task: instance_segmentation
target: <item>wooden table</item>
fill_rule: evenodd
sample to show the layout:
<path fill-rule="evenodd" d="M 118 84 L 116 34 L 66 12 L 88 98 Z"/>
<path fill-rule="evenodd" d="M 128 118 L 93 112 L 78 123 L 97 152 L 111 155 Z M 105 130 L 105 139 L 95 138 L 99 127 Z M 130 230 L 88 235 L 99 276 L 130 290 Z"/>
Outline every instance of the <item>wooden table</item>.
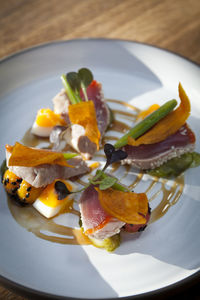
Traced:
<path fill-rule="evenodd" d="M 96 0 L 0 0 L 0 59 L 15 52 L 39 44 L 57 40 L 63 40 L 86 37 L 100 37 L 126 39 L 150 44 L 165 48 L 184 56 L 200 64 L 200 0 Z M 25 299 L 17 295 L 0 286 L 0 299 L 20 300 Z M 198 285 L 186 291 L 187 299 L 192 299 L 191 293 L 194 289 L 198 294 L 192 298 L 198 300 L 199 290 Z M 182 293 L 179 298 L 182 299 L 183 295 Z"/>

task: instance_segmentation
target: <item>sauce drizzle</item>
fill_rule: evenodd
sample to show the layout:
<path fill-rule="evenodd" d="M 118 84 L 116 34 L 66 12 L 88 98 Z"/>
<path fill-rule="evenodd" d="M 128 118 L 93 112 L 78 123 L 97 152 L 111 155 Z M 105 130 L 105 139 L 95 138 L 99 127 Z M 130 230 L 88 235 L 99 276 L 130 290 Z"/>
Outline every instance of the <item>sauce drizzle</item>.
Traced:
<path fill-rule="evenodd" d="M 62 225 L 56 223 L 56 217 L 51 219 L 47 219 L 41 215 L 31 206 L 22 207 L 17 205 L 15 202 L 8 197 L 8 205 L 12 215 L 16 221 L 18 223 L 36 236 L 43 239 L 54 243 L 76 245 L 87 245 L 91 243 L 87 237 L 83 235 L 81 229 L 74 228 Z M 158 179 L 154 177 L 150 177 L 150 184 L 144 192 L 148 194 L 153 193 L 149 199 L 149 202 L 153 204 L 154 200 L 161 196 L 159 203 L 152 211 L 151 218 L 149 223 L 153 223 L 166 214 L 170 207 L 177 203 L 183 191 L 184 185 L 184 175 L 181 175 L 173 181 L 170 187 L 167 179 Z M 112 109 L 114 120 L 112 125 L 107 131 L 113 131 L 117 133 L 123 133 L 130 129 L 130 126 L 122 120 L 135 121 L 140 110 L 130 104 L 118 100 L 108 99 L 107 102 L 117 104 L 122 106 L 122 110 L 118 109 Z M 28 129 L 21 141 L 24 144 L 31 147 L 35 147 L 43 143 L 48 143 L 48 138 L 38 138 L 31 133 L 31 129 Z M 140 171 L 129 185 L 129 189 L 134 189 L 142 180 L 144 174 Z M 78 226 L 78 221 L 81 213 L 72 206 L 66 210 L 68 211 L 62 211 L 60 215 L 68 213 L 73 215 L 77 220 L 77 228 Z M 102 149 L 105 142 L 116 141 L 118 137 L 110 135 L 103 136 Z M 122 168 L 120 163 L 114 163 L 112 166 L 110 171 L 113 175 Z M 124 165 L 125 170 L 122 179 L 126 179 L 126 177 L 130 176 L 131 166 Z M 81 179 L 77 179 L 77 183 L 81 186 L 85 186 L 88 184 Z M 97 152 L 93 158 L 105 158 L 105 155 Z M 124 111 L 124 108 L 131 110 Z M 159 188 L 154 192 L 153 192 L 155 188 Z"/>

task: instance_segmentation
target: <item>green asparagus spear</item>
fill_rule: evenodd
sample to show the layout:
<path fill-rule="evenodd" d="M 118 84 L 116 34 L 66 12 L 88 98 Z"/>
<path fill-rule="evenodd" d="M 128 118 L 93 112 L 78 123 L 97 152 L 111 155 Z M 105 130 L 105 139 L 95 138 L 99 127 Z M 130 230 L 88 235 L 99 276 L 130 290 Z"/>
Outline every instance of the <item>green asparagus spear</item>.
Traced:
<path fill-rule="evenodd" d="M 164 104 L 158 109 L 148 116 L 134 127 L 127 133 L 118 140 L 114 145 L 115 148 L 119 148 L 125 146 L 128 142 L 128 138 L 129 136 L 135 139 L 136 139 L 142 135 L 152 127 L 159 121 L 172 111 L 177 104 L 177 101 L 174 99 L 169 101 Z"/>

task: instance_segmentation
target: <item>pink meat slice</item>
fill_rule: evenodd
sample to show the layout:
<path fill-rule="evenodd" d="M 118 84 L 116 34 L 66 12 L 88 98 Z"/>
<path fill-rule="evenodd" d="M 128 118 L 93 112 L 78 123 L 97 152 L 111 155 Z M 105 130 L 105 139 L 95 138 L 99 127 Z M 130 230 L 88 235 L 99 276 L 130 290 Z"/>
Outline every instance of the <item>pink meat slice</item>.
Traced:
<path fill-rule="evenodd" d="M 176 133 L 170 136 L 166 139 L 158 143 L 153 144 L 136 146 L 127 145 L 122 149 L 127 152 L 128 156 L 125 160 L 122 161 L 122 164 L 130 164 L 141 169 L 153 169 L 161 165 L 170 159 L 180 156 L 185 153 L 194 151 L 195 145 L 195 136 L 194 134 L 187 124 L 183 125 Z"/>
<path fill-rule="evenodd" d="M 103 136 L 109 124 L 110 120 L 110 112 L 108 107 L 105 101 L 102 89 L 102 85 L 95 80 L 93 80 L 91 84 L 88 86 L 87 91 L 88 99 L 93 101 L 95 106 L 97 122 L 99 130 L 101 134 L 101 136 Z M 80 93 L 83 100 L 85 99 L 83 94 L 82 92 Z"/>
<path fill-rule="evenodd" d="M 119 233 L 121 228 L 125 223 L 113 217 L 110 217 L 102 208 L 98 198 L 98 194 L 94 187 L 95 186 L 90 185 L 83 193 L 80 199 L 80 208 L 82 224 L 85 233 L 88 229 L 93 229 L 95 230 L 90 234 L 87 235 L 98 239 L 104 239 L 112 236 L 117 233 Z M 99 229 L 94 229 L 99 226 L 102 228 Z M 106 224 L 102 227 L 101 226 L 104 223 Z M 105 221 L 108 220 L 108 222 Z"/>

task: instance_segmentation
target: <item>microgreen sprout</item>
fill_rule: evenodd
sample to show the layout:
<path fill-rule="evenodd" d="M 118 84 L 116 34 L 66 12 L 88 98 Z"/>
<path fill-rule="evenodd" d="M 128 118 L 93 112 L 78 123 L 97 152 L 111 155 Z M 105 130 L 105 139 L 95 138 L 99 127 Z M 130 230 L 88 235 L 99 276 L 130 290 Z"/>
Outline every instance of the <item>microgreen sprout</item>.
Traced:
<path fill-rule="evenodd" d="M 87 88 L 93 80 L 93 76 L 91 71 L 86 68 L 82 68 L 77 71 L 79 72 L 70 72 L 61 76 L 61 79 L 63 83 L 66 93 L 68 96 L 71 103 L 71 104 L 75 104 L 81 102 L 82 100 L 80 93 L 81 89 L 82 91 L 86 101 L 88 101 L 87 90 Z"/>
<path fill-rule="evenodd" d="M 71 192 L 71 193 L 75 193 L 84 191 L 85 189 L 91 185 L 99 185 L 99 189 L 101 190 L 105 190 L 111 187 L 120 191 L 126 192 L 130 192 L 130 190 L 124 186 L 119 183 L 118 184 L 118 179 L 109 175 L 105 173 L 105 171 L 108 167 L 110 165 L 115 162 L 117 162 L 127 157 L 127 153 L 125 151 L 121 150 L 116 150 L 113 145 L 107 143 L 107 144 L 104 145 L 104 150 L 106 157 L 106 162 L 102 170 L 97 170 L 96 175 L 91 178 L 87 181 L 89 181 L 87 185 L 83 188 L 82 189 L 75 192 Z"/>
<path fill-rule="evenodd" d="M 81 87 L 86 101 L 88 101 L 87 91 L 86 90 L 89 85 L 90 85 L 93 80 L 93 76 L 92 72 L 89 69 L 85 68 L 81 68 L 83 69 L 79 69 L 78 74 L 81 84 Z"/>
<path fill-rule="evenodd" d="M 127 188 L 126 188 L 119 184 L 117 184 L 117 179 L 104 173 L 108 166 L 115 162 L 117 162 L 127 157 L 127 153 L 125 151 L 121 150 L 116 150 L 114 146 L 108 143 L 104 145 L 104 150 L 106 157 L 106 162 L 102 170 L 98 170 L 93 178 L 89 180 L 91 184 L 95 185 L 98 184 L 99 184 L 99 188 L 102 190 L 104 190 L 112 186 L 116 188 L 117 189 L 119 189 L 119 185 L 121 188 L 120 190 L 127 191 Z"/>

